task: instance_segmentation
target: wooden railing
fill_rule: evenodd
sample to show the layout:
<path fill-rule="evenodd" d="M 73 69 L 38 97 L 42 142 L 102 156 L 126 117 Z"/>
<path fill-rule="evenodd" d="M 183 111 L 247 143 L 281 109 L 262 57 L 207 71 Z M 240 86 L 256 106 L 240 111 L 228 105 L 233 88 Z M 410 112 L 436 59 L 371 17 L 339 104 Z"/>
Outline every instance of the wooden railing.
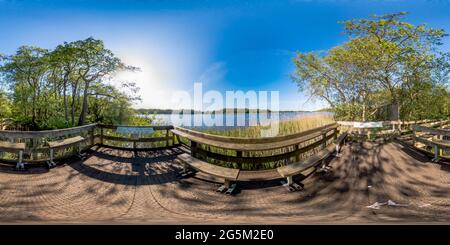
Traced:
<path fill-rule="evenodd" d="M 97 124 L 92 124 L 83 126 L 56 130 L 34 131 L 0 131 L 0 141 L 4 141 L 16 143 L 25 143 L 26 147 L 23 160 L 26 162 L 41 162 L 50 160 L 48 142 L 58 140 L 69 138 L 75 136 L 81 136 L 85 139 L 82 143 L 82 148 L 85 149 L 92 147 L 95 143 L 95 132 Z M 0 160 L 5 161 L 15 161 L 15 155 L 7 152 L 0 152 Z M 72 154 L 73 150 L 72 147 L 62 151 L 57 154 L 56 159 L 65 157 Z"/>
<path fill-rule="evenodd" d="M 99 144 L 104 146 L 109 147 L 128 150 L 150 150 L 161 149 L 174 146 L 177 146 L 178 142 L 176 142 L 175 135 L 169 130 L 173 130 L 173 126 L 130 126 L 122 125 L 124 126 L 112 125 L 97 125 L 100 131 L 98 135 L 99 140 Z M 131 134 L 127 134 L 117 133 L 116 131 L 118 127 L 141 128 L 151 128 L 155 131 L 151 135 L 151 137 L 147 136 L 143 137 L 139 136 L 134 138 Z"/>
<path fill-rule="evenodd" d="M 413 146 L 426 151 L 433 153 L 434 155 L 433 161 L 439 161 L 440 158 L 445 157 L 450 158 L 450 129 L 444 126 L 447 124 L 439 124 L 431 124 L 426 126 L 416 125 L 412 126 L 413 132 L 413 137 L 412 135 L 413 142 Z M 433 128 L 437 126 L 445 127 L 446 128 Z"/>
<path fill-rule="evenodd" d="M 432 120 L 426 119 L 428 120 L 408 121 L 389 121 L 367 122 L 363 123 L 359 122 L 347 121 L 339 121 L 337 122 L 343 130 L 349 131 L 350 133 L 355 134 L 362 135 L 370 137 L 372 135 L 392 135 L 399 134 L 408 133 L 412 132 L 414 125 L 420 125 L 435 126 L 448 124 L 449 120 Z M 367 127 L 355 127 L 354 124 L 366 124 L 370 125 L 372 124 L 381 125 L 381 127 L 378 126 L 374 127 L 369 126 Z"/>
<path fill-rule="evenodd" d="M 83 126 L 64 129 L 40 131 L 16 131 L 0 130 L 0 141 L 16 143 L 25 143 L 26 149 L 23 155 L 24 157 L 23 161 L 28 163 L 41 162 L 45 162 L 50 160 L 50 149 L 48 143 L 53 141 L 66 139 L 77 136 L 82 136 L 84 139 L 81 145 L 83 151 L 95 145 L 101 145 L 109 147 L 130 150 L 151 150 L 169 147 L 177 145 L 174 135 L 169 131 L 174 128 L 171 126 L 136 126 L 138 127 L 153 128 L 154 132 L 150 136 L 133 138 L 130 134 L 122 134 L 115 132 L 118 126 L 93 124 Z M 76 146 L 71 146 L 58 151 L 54 159 L 61 159 L 72 155 L 77 151 Z M 0 161 L 5 162 L 13 162 L 17 161 L 17 155 L 0 149 Z M 137 128 L 134 126 L 120 126 L 123 127 L 132 127 Z"/>
<path fill-rule="evenodd" d="M 291 163 L 307 157 L 322 149 L 326 148 L 330 144 L 338 137 L 338 124 L 334 123 L 328 125 L 298 133 L 284 136 L 257 138 L 250 138 L 230 137 L 213 135 L 178 127 L 171 131 L 179 138 L 181 143 L 185 148 L 193 156 L 211 163 L 227 167 L 250 170 L 267 169 L 271 169 Z"/>

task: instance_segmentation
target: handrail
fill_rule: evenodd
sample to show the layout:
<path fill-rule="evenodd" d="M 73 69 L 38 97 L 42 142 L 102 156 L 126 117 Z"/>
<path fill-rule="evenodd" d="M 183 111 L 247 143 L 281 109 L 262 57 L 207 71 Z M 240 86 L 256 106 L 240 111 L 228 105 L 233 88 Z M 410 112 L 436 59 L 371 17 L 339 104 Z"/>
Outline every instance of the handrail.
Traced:
<path fill-rule="evenodd" d="M 383 127 L 391 126 L 396 125 L 412 125 L 429 123 L 433 123 L 448 122 L 448 120 L 443 120 L 439 121 L 427 119 L 423 120 L 415 121 L 370 121 L 365 122 L 353 121 L 337 121 L 338 124 L 344 126 L 353 126 L 355 122 L 356 123 L 382 123 Z"/>
<path fill-rule="evenodd" d="M 73 134 L 88 130 L 89 129 L 93 129 L 98 125 L 95 123 L 93 124 L 63 129 L 48 130 L 38 131 L 26 131 L 6 130 L 0 131 L 0 138 L 12 138 L 33 139 L 51 137 L 58 137 L 70 134 Z"/>
<path fill-rule="evenodd" d="M 284 136 L 257 138 L 251 138 L 231 137 L 214 135 L 183 128 L 177 127 L 172 131 L 175 135 L 190 142 L 190 146 L 184 141 L 180 142 L 188 148 L 185 150 L 190 152 L 192 156 L 214 163 L 222 163 L 228 166 L 231 164 L 236 168 L 242 169 L 245 163 L 250 169 L 259 168 L 257 165 L 270 164 L 270 168 L 291 163 L 289 162 L 298 161 L 302 158 L 307 156 L 311 153 L 324 148 L 331 144 L 333 140 L 337 138 L 338 132 L 338 126 L 335 122 L 327 125 L 290 135 Z"/>
<path fill-rule="evenodd" d="M 170 147 L 169 142 L 172 141 L 172 146 L 176 145 L 175 140 L 173 135 L 169 136 L 170 129 L 173 129 L 173 126 L 145 126 L 113 125 L 106 125 L 94 123 L 93 124 L 63 129 L 36 131 L 0 130 L 0 141 L 17 142 L 25 143 L 26 147 L 24 156 L 24 160 L 29 163 L 34 162 L 43 162 L 49 160 L 49 150 L 48 141 L 61 140 L 75 136 L 82 136 L 84 139 L 82 143 L 83 149 L 87 149 L 95 145 L 101 145 L 109 147 L 131 150 L 149 150 Z M 156 131 L 167 131 L 164 135 L 158 134 L 154 137 L 135 138 L 131 137 L 122 137 L 114 132 L 118 127 L 123 127 L 152 128 Z M 1 154 L 0 159 L 7 162 L 13 160 L 14 156 Z M 107 132 L 113 129 L 113 134 Z M 145 148 L 148 144 L 152 147 Z M 144 146 L 144 148 L 138 148 L 138 146 Z M 68 155 L 65 151 L 62 155 Z M 60 155 L 55 158 L 62 158 Z M 164 147 L 160 146 L 164 144 Z"/>
<path fill-rule="evenodd" d="M 446 137 L 450 137 L 450 130 L 436 128 L 432 128 L 432 126 L 441 126 L 449 122 L 449 119 L 441 122 L 429 125 L 429 127 L 418 125 L 412 125 L 413 132 L 412 137 L 413 142 L 412 143 L 413 147 L 415 147 L 421 150 L 429 153 L 429 147 L 431 147 L 433 152 L 434 157 L 431 161 L 438 162 L 442 156 L 448 158 L 448 154 L 444 156 L 444 150 L 450 150 L 450 140 L 446 139 Z M 419 132 L 428 133 L 432 137 L 423 137 L 423 135 L 418 135 Z M 426 146 L 424 149 L 416 144 L 417 142 Z"/>
<path fill-rule="evenodd" d="M 415 131 L 427 132 L 435 135 L 447 136 L 450 137 L 450 130 L 435 128 L 427 127 L 418 125 L 414 125 L 413 128 L 414 132 Z"/>
<path fill-rule="evenodd" d="M 112 125 L 102 124 L 98 124 L 99 129 L 100 128 L 111 129 L 116 129 L 119 127 L 136 128 L 152 128 L 155 130 L 164 130 L 171 129 L 175 128 L 171 125 L 167 125 L 149 126 L 140 126 L 122 125 Z"/>
<path fill-rule="evenodd" d="M 246 144 L 259 144 L 279 142 L 304 136 L 314 133 L 324 131 L 329 131 L 338 127 L 337 123 L 327 124 L 327 125 L 312 129 L 293 134 L 283 136 L 265 137 L 257 138 L 253 138 L 233 137 L 216 135 L 205 133 L 184 128 L 179 127 L 175 127 L 175 129 L 185 133 L 189 135 L 195 136 L 195 137 L 218 142 L 223 143 Z"/>
<path fill-rule="evenodd" d="M 235 150 L 243 152 L 254 151 L 261 151 L 277 149 L 285 147 L 291 146 L 305 142 L 313 139 L 318 137 L 322 137 L 329 132 L 336 130 L 337 127 L 329 127 L 324 129 L 320 128 L 319 130 L 313 130 L 306 132 L 300 136 L 296 137 L 297 138 L 287 137 L 286 139 L 277 137 L 267 142 L 265 142 L 269 139 L 244 139 L 240 142 L 230 142 L 220 141 L 208 138 L 199 137 L 195 135 L 182 132 L 172 131 L 177 135 L 188 139 L 192 142 L 203 144 L 225 149 Z"/>

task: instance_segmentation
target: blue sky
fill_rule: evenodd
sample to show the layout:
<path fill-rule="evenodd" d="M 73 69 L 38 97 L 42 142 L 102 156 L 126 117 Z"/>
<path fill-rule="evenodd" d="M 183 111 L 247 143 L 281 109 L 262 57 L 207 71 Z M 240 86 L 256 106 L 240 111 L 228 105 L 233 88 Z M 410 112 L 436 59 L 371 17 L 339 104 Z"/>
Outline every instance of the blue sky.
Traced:
<path fill-rule="evenodd" d="M 105 44 L 127 63 L 140 67 L 142 71 L 138 74 L 120 74 L 118 79 L 135 80 L 141 88 L 142 101 L 134 107 L 170 108 L 169 99 L 174 90 L 192 90 L 194 82 L 203 82 L 203 90 L 217 90 L 221 92 L 229 90 L 255 90 L 280 91 L 280 108 L 284 110 L 312 110 L 326 107 L 325 103 L 319 100 L 307 100 L 308 96 L 299 92 L 290 77 L 294 70 L 292 59 L 296 51 L 311 51 L 326 50 L 347 40 L 338 21 L 367 17 L 372 14 L 379 14 L 406 11 L 410 13 L 406 20 L 415 24 L 426 23 L 432 27 L 443 28 L 450 33 L 450 1 L 440 0 L 418 1 L 394 0 L 388 1 L 314 0 L 258 1 L 190 1 L 174 0 L 144 1 L 70 0 L 62 1 L 38 0 L 34 1 L 18 0 L 0 0 L 0 53 L 11 54 L 21 45 L 30 45 L 51 48 L 62 42 L 86 38 L 90 36 L 104 40 Z M 447 37 L 441 50 L 450 51 L 450 41 Z"/>

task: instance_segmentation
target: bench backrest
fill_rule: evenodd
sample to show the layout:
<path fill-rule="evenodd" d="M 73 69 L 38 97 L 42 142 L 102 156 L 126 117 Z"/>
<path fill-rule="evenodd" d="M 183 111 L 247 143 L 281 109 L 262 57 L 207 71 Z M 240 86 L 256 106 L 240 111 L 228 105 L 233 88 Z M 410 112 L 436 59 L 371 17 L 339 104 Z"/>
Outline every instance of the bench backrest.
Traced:
<path fill-rule="evenodd" d="M 224 136 L 213 135 L 191 130 L 189 129 L 177 127 L 172 131 L 175 134 L 188 139 L 197 143 L 204 144 L 227 149 L 243 151 L 258 151 L 275 149 L 289 146 L 301 143 L 315 138 L 332 131 L 337 130 L 338 125 L 334 123 L 317 128 L 290 135 L 273 137 L 253 138 L 230 137 Z"/>

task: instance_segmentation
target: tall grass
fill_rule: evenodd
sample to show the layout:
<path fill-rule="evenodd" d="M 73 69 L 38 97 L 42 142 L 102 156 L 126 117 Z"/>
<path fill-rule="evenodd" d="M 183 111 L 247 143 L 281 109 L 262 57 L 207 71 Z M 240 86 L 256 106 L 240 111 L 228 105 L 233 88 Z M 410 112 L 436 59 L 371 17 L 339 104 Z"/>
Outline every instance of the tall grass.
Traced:
<path fill-rule="evenodd" d="M 268 127 L 260 126 L 242 127 L 231 129 L 199 128 L 194 130 L 196 130 L 211 134 L 233 137 L 254 138 L 258 138 L 268 136 L 282 136 L 297 133 L 329 124 L 335 122 L 331 115 L 309 115 L 294 119 L 283 120 L 278 122 L 278 132 L 273 135 L 264 134 Z M 239 164 L 232 162 L 226 162 L 208 157 L 205 160 L 213 164 L 230 168 L 236 168 L 244 170 L 266 170 L 275 168 L 289 163 L 295 161 L 295 157 L 287 159 L 262 163 L 247 163 Z M 254 152 L 246 152 L 245 157 L 256 157 L 271 156 L 286 153 L 295 150 L 293 146 L 278 149 Z M 204 150 L 224 155 L 232 156 L 236 156 L 236 151 L 219 148 L 206 145 L 200 145 Z M 300 154 L 300 159 L 304 159 L 318 150 L 314 149 L 309 152 Z M 299 144 L 300 147 L 308 145 L 317 141 L 319 139 L 315 139 Z"/>
<path fill-rule="evenodd" d="M 281 120 L 278 124 L 278 130 L 275 134 L 269 135 L 266 132 L 270 126 L 258 126 L 240 127 L 232 129 L 227 129 L 221 130 L 213 128 L 200 128 L 196 130 L 211 134 L 218 135 L 233 137 L 256 138 L 267 136 L 282 136 L 297 133 L 329 124 L 335 122 L 332 115 L 309 115 L 293 119 Z"/>

